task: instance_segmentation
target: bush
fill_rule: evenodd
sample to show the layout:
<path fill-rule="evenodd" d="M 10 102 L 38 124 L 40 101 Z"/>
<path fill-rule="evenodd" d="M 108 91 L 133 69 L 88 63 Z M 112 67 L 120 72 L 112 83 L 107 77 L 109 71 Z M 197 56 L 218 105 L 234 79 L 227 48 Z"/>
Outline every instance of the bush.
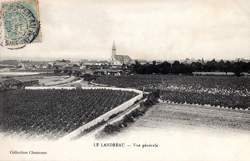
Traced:
<path fill-rule="evenodd" d="M 108 124 L 110 125 L 105 126 L 104 131 L 105 133 L 110 134 L 114 133 L 115 132 L 119 132 L 120 131 L 120 127 L 116 125 Z"/>

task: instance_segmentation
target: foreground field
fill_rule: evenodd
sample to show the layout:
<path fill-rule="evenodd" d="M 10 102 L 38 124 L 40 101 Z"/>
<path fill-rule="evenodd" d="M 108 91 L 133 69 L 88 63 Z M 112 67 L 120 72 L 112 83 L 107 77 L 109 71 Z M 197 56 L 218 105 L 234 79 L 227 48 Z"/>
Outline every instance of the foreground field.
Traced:
<path fill-rule="evenodd" d="M 165 103 L 160 103 L 150 108 L 146 113 L 146 114 L 119 132 L 107 137 L 98 142 L 107 142 L 110 140 L 125 142 L 131 145 L 125 151 L 135 151 L 132 160 L 143 155 L 149 160 L 175 160 L 182 161 L 199 160 L 208 161 L 212 160 L 221 161 L 234 161 L 236 160 L 245 161 L 249 160 L 250 154 L 249 155 L 250 141 L 250 113 L 246 112 L 202 106 L 169 104 Z M 151 145 L 157 144 L 158 148 L 150 147 L 141 148 L 144 144 Z M 141 147 L 134 147 L 134 143 L 137 145 L 141 144 Z"/>
<path fill-rule="evenodd" d="M 120 160 L 124 161 L 131 160 L 143 160 L 166 161 L 189 161 L 193 160 L 200 161 L 249 161 L 250 156 L 249 152 L 250 146 L 250 132 L 246 130 L 242 130 L 229 127 L 219 121 L 213 120 L 217 117 L 223 120 L 231 120 L 243 125 L 247 130 L 247 118 L 249 121 L 249 114 L 245 113 L 208 107 L 176 105 L 160 104 L 153 107 L 143 116 L 134 123 L 117 134 L 98 140 L 89 136 L 71 142 L 58 140 L 59 141 L 47 142 L 34 140 L 25 140 L 15 137 L 0 137 L 0 144 L 3 148 L 0 152 L 3 160 L 24 160 L 26 156 L 19 155 L 13 156 L 9 156 L 9 149 L 31 149 L 35 151 L 43 150 L 49 153 L 45 156 L 33 156 L 35 160 L 45 160 L 49 158 L 51 160 L 76 160 L 112 160 L 110 161 Z M 97 147 L 93 145 L 96 143 L 102 144 L 109 143 L 119 143 L 126 145 L 123 147 Z M 205 123 L 208 121 L 202 121 L 203 117 L 211 123 L 207 123 L 214 127 L 209 129 Z M 144 145 L 158 145 L 158 147 L 141 147 Z M 196 113 L 195 122 L 187 118 L 192 118 Z M 201 124 L 197 122 L 204 122 Z"/>
<path fill-rule="evenodd" d="M 0 131 L 5 132 L 19 132 L 41 134 L 47 134 L 51 135 L 51 131 L 54 134 L 62 134 L 67 133 L 92 120 L 128 100 L 136 95 L 136 93 L 124 91 L 101 89 L 91 89 L 85 90 L 77 89 L 75 90 L 15 90 L 0 92 Z"/>
<path fill-rule="evenodd" d="M 183 125 L 187 127 L 197 126 L 223 129 L 227 128 L 232 129 L 245 130 L 250 131 L 250 111 L 238 111 L 227 109 L 216 108 L 204 106 L 184 105 L 169 104 L 165 103 L 161 103 L 152 107 L 143 117 L 136 121 L 134 126 L 138 127 L 157 128 L 161 128 L 166 129 L 166 127 L 174 125 Z"/>
<path fill-rule="evenodd" d="M 143 115 L 138 118 L 132 118 L 133 121 L 122 122 L 123 127 L 127 128 L 122 128 L 116 131 L 106 133 L 105 137 L 112 136 L 112 134 L 123 135 L 123 133 L 135 133 L 139 130 L 144 131 L 142 130 L 160 131 L 158 130 L 168 131 L 169 129 L 176 128 L 180 127 L 186 129 L 208 129 L 212 130 L 233 131 L 237 131 L 240 133 L 248 132 L 250 134 L 250 111 L 237 111 L 229 109 L 215 108 L 210 106 L 190 105 L 183 105 L 164 103 L 159 103 L 149 108 L 147 112 Z M 96 138 L 100 134 L 104 132 L 103 131 L 96 135 Z M 137 136 L 139 135 L 133 134 Z"/>
<path fill-rule="evenodd" d="M 110 77 L 100 77 L 95 80 L 96 83 L 105 84 L 110 86 L 125 87 L 135 88 L 147 91 L 153 91 L 159 89 L 161 94 L 161 98 L 164 100 L 179 103 L 200 104 L 200 105 L 209 104 L 215 106 L 221 106 L 233 108 L 239 108 L 246 109 L 250 107 L 250 77 L 219 76 L 189 76 L 181 75 L 183 76 L 175 75 L 130 75 L 132 76 Z"/>

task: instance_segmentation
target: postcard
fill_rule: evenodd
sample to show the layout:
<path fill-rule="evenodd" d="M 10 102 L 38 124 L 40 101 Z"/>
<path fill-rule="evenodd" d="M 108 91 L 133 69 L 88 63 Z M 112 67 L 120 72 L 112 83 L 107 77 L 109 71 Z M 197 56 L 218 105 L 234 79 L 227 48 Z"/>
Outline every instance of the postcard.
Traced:
<path fill-rule="evenodd" d="M 0 161 L 146 161 L 250 161 L 250 156 L 250 28 L 250 1 L 244 0 L 129 0 L 0 0 Z"/>

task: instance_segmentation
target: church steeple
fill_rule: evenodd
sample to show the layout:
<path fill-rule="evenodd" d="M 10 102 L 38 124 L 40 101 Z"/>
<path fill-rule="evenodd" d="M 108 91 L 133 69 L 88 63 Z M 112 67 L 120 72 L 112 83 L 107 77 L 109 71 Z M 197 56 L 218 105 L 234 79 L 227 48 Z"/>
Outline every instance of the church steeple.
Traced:
<path fill-rule="evenodd" d="M 113 65 L 115 63 L 115 59 L 116 51 L 115 41 L 113 41 L 112 51 L 111 62 Z"/>
<path fill-rule="evenodd" d="M 132 60 L 128 55 L 121 55 L 120 52 L 118 56 L 117 53 L 117 51 L 115 43 L 115 41 L 113 41 L 112 52 L 111 61 L 111 65 L 118 65 L 129 64 L 133 61 Z"/>
<path fill-rule="evenodd" d="M 116 50 L 115 41 L 113 41 L 112 54 L 112 56 L 115 56 L 116 54 Z"/>

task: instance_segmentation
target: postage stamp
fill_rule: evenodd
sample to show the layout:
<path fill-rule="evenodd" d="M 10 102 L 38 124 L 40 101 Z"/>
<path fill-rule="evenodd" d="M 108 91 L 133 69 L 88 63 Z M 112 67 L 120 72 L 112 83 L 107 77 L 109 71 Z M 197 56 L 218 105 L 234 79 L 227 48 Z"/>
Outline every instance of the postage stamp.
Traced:
<path fill-rule="evenodd" d="M 3 46 L 4 37 L 3 30 L 3 22 L 2 15 L 3 17 L 2 11 L 0 8 L 0 46 Z"/>
<path fill-rule="evenodd" d="M 1 39 L 0 44 L 10 49 L 16 49 L 24 47 L 24 46 L 33 42 L 41 42 L 40 29 L 39 11 L 38 4 L 38 0 L 22 0 L 16 1 L 10 0 L 6 0 L 1 2 L 1 6 L 0 25 L 0 35 Z"/>

